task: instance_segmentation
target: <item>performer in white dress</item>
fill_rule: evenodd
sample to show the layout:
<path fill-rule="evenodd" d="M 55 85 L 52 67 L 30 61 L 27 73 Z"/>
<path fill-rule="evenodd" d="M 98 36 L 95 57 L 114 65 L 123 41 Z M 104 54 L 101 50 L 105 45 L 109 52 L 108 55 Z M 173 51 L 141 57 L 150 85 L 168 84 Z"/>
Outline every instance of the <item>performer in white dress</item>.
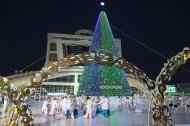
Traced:
<path fill-rule="evenodd" d="M 120 95 L 117 100 L 118 104 L 118 111 L 121 112 L 122 110 L 122 104 L 123 106 L 122 101 L 122 97 Z"/>
<path fill-rule="evenodd" d="M 61 106 L 62 111 L 63 115 L 64 118 L 66 113 L 67 107 L 67 99 L 68 98 L 64 97 L 60 104 Z"/>
<path fill-rule="evenodd" d="M 48 102 L 48 98 L 46 98 L 42 106 L 42 113 L 45 115 L 49 114 L 48 111 L 48 104 L 51 104 Z"/>
<path fill-rule="evenodd" d="M 54 117 L 57 111 L 58 103 L 56 98 L 53 98 L 53 101 L 51 103 L 51 110 L 50 115 L 54 115 Z"/>
<path fill-rule="evenodd" d="M 87 104 L 86 107 L 87 105 L 86 111 L 86 115 L 85 113 L 84 117 L 86 120 L 89 116 L 89 119 L 92 119 L 92 106 L 93 104 L 91 98 L 87 96 L 86 100 L 87 98 Z"/>

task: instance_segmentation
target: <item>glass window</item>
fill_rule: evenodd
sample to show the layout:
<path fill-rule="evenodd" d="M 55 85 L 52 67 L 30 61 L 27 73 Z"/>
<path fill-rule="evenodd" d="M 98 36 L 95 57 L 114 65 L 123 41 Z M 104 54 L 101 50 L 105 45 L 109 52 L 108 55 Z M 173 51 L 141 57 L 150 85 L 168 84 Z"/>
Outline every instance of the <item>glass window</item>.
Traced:
<path fill-rule="evenodd" d="M 42 85 L 42 87 L 46 89 L 48 92 L 49 93 L 68 93 L 72 95 L 74 94 L 74 86 L 67 86 L 53 85 Z"/>
<path fill-rule="evenodd" d="M 80 54 L 84 52 L 89 51 L 89 46 L 73 45 L 71 46 L 67 46 L 68 55 L 73 54 Z"/>
<path fill-rule="evenodd" d="M 66 76 L 54 78 L 46 80 L 46 82 L 63 82 L 74 83 L 75 79 L 74 75 L 68 75 L 70 76 Z"/>
<path fill-rule="evenodd" d="M 90 36 L 92 34 L 88 33 L 80 33 L 81 36 Z"/>
<path fill-rule="evenodd" d="M 57 51 L 57 47 L 56 43 L 50 43 L 50 51 Z"/>

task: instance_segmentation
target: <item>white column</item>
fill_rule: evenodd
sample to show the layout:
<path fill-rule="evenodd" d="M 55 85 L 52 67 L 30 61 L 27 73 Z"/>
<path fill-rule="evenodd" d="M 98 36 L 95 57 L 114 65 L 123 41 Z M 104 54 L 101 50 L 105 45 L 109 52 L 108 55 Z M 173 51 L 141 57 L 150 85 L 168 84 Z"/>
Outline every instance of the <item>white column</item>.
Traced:
<path fill-rule="evenodd" d="M 62 58 L 63 58 L 63 54 L 62 43 L 58 42 L 56 42 L 57 48 L 57 50 L 58 60 Z"/>

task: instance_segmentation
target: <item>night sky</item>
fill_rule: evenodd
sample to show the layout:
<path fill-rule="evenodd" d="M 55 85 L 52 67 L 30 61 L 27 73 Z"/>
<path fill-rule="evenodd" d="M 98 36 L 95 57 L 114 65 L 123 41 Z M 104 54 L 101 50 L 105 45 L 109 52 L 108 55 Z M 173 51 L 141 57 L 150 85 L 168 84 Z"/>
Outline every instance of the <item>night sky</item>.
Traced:
<path fill-rule="evenodd" d="M 0 52 L 1 56 L 0 61 L 0 75 L 5 76 L 13 74 L 17 69 L 20 70 L 22 69 L 46 55 L 47 39 L 47 33 L 55 33 L 72 34 L 77 30 L 83 28 L 94 30 L 98 15 L 101 9 L 99 0 L 20 0 L 0 0 Z M 142 0 L 134 1 L 130 0 L 107 0 L 105 8 L 114 36 L 122 39 L 122 44 L 123 56 L 129 61 L 133 63 L 147 74 L 150 78 L 155 79 L 166 61 L 167 60 L 154 53 L 118 31 L 118 29 L 136 39 L 168 58 L 170 58 L 178 53 L 185 47 L 190 47 L 190 3 L 186 0 L 161 0 L 157 1 L 149 0 L 146 1 Z M 190 73 L 180 68 L 174 76 L 171 83 L 190 82 Z M 45 64 L 45 59 L 44 59 L 26 69 L 27 70 L 38 70 Z M 183 66 L 190 70 L 190 61 Z"/>

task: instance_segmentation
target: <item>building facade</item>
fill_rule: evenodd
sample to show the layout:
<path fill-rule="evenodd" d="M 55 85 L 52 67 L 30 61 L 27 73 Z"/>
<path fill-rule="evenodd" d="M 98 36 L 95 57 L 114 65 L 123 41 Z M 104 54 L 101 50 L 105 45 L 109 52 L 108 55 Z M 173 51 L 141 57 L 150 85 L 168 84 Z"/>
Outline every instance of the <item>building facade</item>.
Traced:
<path fill-rule="evenodd" d="M 85 29 L 83 29 L 76 31 L 73 35 L 71 34 L 62 34 L 52 33 L 48 33 L 47 38 L 47 49 L 46 60 L 45 64 L 47 64 L 55 62 L 64 57 L 66 57 L 71 54 L 80 54 L 86 51 L 88 51 L 92 40 L 93 32 L 89 30 Z M 83 71 L 84 66 L 76 66 L 69 68 L 65 69 L 61 69 L 58 74 L 51 78 L 43 82 L 42 87 L 46 89 L 50 95 L 63 95 L 68 93 L 69 94 L 76 95 L 79 86 L 80 80 L 81 75 Z M 121 51 L 121 40 L 119 39 L 115 39 L 116 45 L 119 51 L 119 55 L 122 56 Z"/>

